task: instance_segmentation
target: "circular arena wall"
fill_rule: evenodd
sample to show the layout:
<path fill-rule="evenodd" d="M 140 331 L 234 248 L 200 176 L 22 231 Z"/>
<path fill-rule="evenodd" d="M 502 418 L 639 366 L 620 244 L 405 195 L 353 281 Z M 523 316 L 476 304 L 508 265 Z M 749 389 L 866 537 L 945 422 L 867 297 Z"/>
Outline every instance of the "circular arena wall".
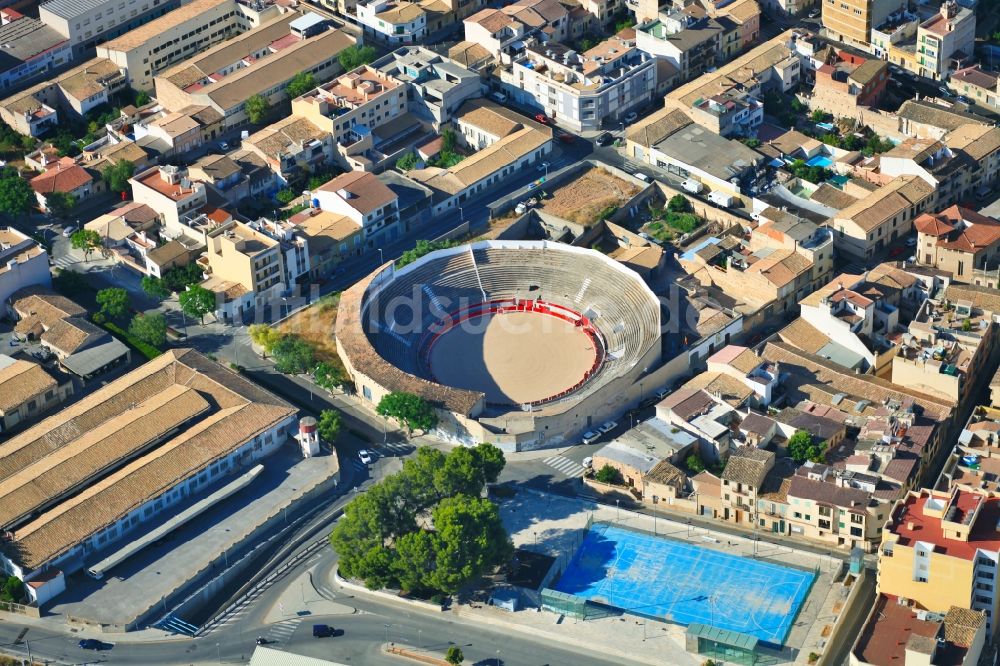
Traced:
<path fill-rule="evenodd" d="M 660 308 L 658 299 L 637 274 L 599 252 L 548 241 L 484 241 L 433 252 L 400 269 L 387 263 L 342 294 L 336 330 L 337 348 L 361 397 L 374 405 L 388 392 L 405 391 L 420 395 L 437 406 L 441 417 L 437 435 L 467 443 L 490 441 L 512 450 L 559 444 L 571 435 L 621 411 L 634 381 L 660 363 Z"/>

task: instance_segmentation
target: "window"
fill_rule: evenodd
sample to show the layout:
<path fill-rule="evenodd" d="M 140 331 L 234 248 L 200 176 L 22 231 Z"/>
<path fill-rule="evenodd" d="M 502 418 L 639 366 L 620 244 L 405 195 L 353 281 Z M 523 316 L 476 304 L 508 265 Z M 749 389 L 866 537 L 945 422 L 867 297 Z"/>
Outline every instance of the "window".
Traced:
<path fill-rule="evenodd" d="M 975 597 L 975 601 L 979 603 L 987 604 L 991 602 L 991 598 L 981 595 L 976 595 Z"/>
<path fill-rule="evenodd" d="M 991 592 L 993 591 L 993 586 L 988 583 L 976 582 L 976 589 Z"/>
<path fill-rule="evenodd" d="M 995 562 L 989 558 L 980 555 L 977 559 L 977 564 L 981 566 L 990 567 L 995 567 Z"/>

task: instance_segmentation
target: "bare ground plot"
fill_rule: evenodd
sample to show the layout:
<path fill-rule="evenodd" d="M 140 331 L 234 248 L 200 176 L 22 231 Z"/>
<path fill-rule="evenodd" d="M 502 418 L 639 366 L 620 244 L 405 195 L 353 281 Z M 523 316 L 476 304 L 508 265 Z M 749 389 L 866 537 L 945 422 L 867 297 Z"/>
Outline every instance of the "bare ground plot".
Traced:
<path fill-rule="evenodd" d="M 339 297 L 326 296 L 312 305 L 297 312 L 283 321 L 276 327 L 278 331 L 284 334 L 294 334 L 308 341 L 314 348 L 319 359 L 342 369 L 342 364 L 336 350 L 334 332 L 338 309 Z"/>
<path fill-rule="evenodd" d="M 578 178 L 559 187 L 552 191 L 550 198 L 544 200 L 540 208 L 544 212 L 581 225 L 590 225 L 597 222 L 601 213 L 609 209 L 619 207 L 628 201 L 639 192 L 639 188 L 601 168 L 595 167 L 582 173 Z"/>

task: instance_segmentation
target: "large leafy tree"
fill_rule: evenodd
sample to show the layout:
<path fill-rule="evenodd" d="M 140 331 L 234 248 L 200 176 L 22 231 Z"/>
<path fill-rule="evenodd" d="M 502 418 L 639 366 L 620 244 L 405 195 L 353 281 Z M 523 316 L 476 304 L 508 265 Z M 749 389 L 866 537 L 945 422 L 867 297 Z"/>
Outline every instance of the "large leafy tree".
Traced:
<path fill-rule="evenodd" d="M 171 292 L 181 293 L 189 287 L 199 284 L 203 279 L 202 271 L 196 263 L 192 262 L 183 266 L 175 267 L 165 272 L 162 278 L 163 285 Z"/>
<path fill-rule="evenodd" d="M 824 443 L 816 440 L 811 433 L 805 430 L 798 430 L 788 439 L 787 446 L 787 450 L 790 457 L 797 462 L 802 463 L 808 460 L 818 462 L 822 462 L 825 449 Z"/>
<path fill-rule="evenodd" d="M 331 444 L 336 441 L 340 433 L 342 425 L 342 417 L 340 412 L 335 410 L 323 410 L 320 415 L 317 425 L 317 429 L 321 439 Z"/>
<path fill-rule="evenodd" d="M 189 316 L 199 318 L 202 324 L 204 324 L 204 316 L 214 310 L 216 305 L 216 298 L 214 293 L 199 285 L 195 285 L 190 287 L 185 291 L 179 294 L 179 303 L 183 312 Z"/>
<path fill-rule="evenodd" d="M 98 248 L 102 246 L 102 240 L 100 234 L 94 230 L 86 229 L 78 229 L 72 233 L 70 240 L 73 249 L 83 250 L 86 260 L 89 260 L 89 256 Z"/>
<path fill-rule="evenodd" d="M 165 316 L 161 313 L 154 312 L 147 314 L 139 314 L 132 318 L 129 328 L 129 334 L 136 338 L 156 347 L 162 347 L 166 342 L 166 336 L 167 326 Z"/>
<path fill-rule="evenodd" d="M 406 590 L 453 592 L 490 567 L 501 563 L 510 556 L 511 545 L 496 508 L 489 500 L 480 497 L 486 479 L 496 479 L 504 465 L 503 454 L 494 446 L 486 444 L 471 449 L 459 447 L 447 454 L 425 447 L 418 450 L 416 456 L 405 461 L 401 472 L 387 477 L 349 505 L 331 536 L 331 541 L 339 555 L 341 573 L 363 580 L 370 589 L 396 584 Z M 427 516 L 431 517 L 431 527 L 426 524 Z"/>
<path fill-rule="evenodd" d="M 501 521 L 497 507 L 490 500 L 464 495 L 459 495 L 441 500 L 433 512 L 433 519 L 435 539 L 435 567 L 426 577 L 429 587 L 449 593 L 455 593 L 466 583 L 490 567 L 505 562 L 512 552 L 512 545 Z"/>
<path fill-rule="evenodd" d="M 28 212 L 36 203 L 34 192 L 28 182 L 21 177 L 17 169 L 12 167 L 6 167 L 0 173 L 0 212 L 13 216 L 19 215 Z"/>
<path fill-rule="evenodd" d="M 245 108 L 249 121 L 254 124 L 259 124 L 265 120 L 270 110 L 270 105 L 266 98 L 259 94 L 254 94 L 247 98 L 245 102 Z"/>
<path fill-rule="evenodd" d="M 308 342 L 295 335 L 285 335 L 272 347 L 271 352 L 277 370 L 286 374 L 300 374 L 308 372 L 311 368 L 314 360 L 314 350 Z"/>
<path fill-rule="evenodd" d="M 110 190 L 115 192 L 128 191 L 129 187 L 128 181 L 132 177 L 135 168 L 134 164 L 130 161 L 122 159 L 115 163 L 105 167 L 102 172 L 102 178 Z"/>
<path fill-rule="evenodd" d="M 375 411 L 381 416 L 395 419 L 403 425 L 409 436 L 416 429 L 427 431 L 433 428 L 437 422 L 437 416 L 433 406 L 421 397 L 411 393 L 403 392 L 393 392 L 382 397 Z"/>
<path fill-rule="evenodd" d="M 64 219 L 70 215 L 76 206 L 77 202 L 76 197 L 70 193 L 60 192 L 52 192 L 46 195 L 45 194 L 46 210 L 53 216 L 60 219 Z"/>
<path fill-rule="evenodd" d="M 376 57 L 375 47 L 354 45 L 342 50 L 338 56 L 338 61 L 345 71 L 350 71 L 365 64 L 371 63 Z"/>
<path fill-rule="evenodd" d="M 309 71 L 297 73 L 286 87 L 286 92 L 289 98 L 293 99 L 312 91 L 316 86 L 314 75 Z"/>
<path fill-rule="evenodd" d="M 313 371 L 313 378 L 317 385 L 327 390 L 331 390 L 338 387 L 342 387 L 348 381 L 341 368 L 325 361 L 317 364 Z"/>
<path fill-rule="evenodd" d="M 106 288 L 97 292 L 96 297 L 96 301 L 100 308 L 100 312 L 107 317 L 114 319 L 122 318 L 128 311 L 129 307 L 129 299 L 128 292 L 122 288 Z"/>
<path fill-rule="evenodd" d="M 162 279 L 149 275 L 141 277 L 141 287 L 146 294 L 153 298 L 160 300 L 164 299 L 170 296 L 171 291 L 164 283 Z"/>

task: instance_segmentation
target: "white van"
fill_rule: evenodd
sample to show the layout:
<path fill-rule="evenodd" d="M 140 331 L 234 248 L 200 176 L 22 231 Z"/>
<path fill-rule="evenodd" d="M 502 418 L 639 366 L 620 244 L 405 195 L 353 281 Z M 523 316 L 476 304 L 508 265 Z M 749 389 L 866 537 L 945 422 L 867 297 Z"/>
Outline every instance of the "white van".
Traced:
<path fill-rule="evenodd" d="M 490 94 L 491 99 L 492 99 L 498 103 L 502 104 L 506 103 L 508 98 L 506 94 L 501 92 L 494 92 Z"/>
<path fill-rule="evenodd" d="M 651 182 L 651 178 L 647 175 L 641 172 L 637 172 L 633 175 L 637 178 L 644 182 L 648 183 Z"/>
<path fill-rule="evenodd" d="M 700 193 L 703 189 L 703 185 L 699 182 L 691 179 L 687 179 L 682 183 L 682 187 L 685 191 L 696 194 Z"/>
<path fill-rule="evenodd" d="M 719 191 L 713 191 L 708 194 L 708 199 L 719 207 L 728 208 L 733 204 L 733 197 L 726 193 Z"/>

